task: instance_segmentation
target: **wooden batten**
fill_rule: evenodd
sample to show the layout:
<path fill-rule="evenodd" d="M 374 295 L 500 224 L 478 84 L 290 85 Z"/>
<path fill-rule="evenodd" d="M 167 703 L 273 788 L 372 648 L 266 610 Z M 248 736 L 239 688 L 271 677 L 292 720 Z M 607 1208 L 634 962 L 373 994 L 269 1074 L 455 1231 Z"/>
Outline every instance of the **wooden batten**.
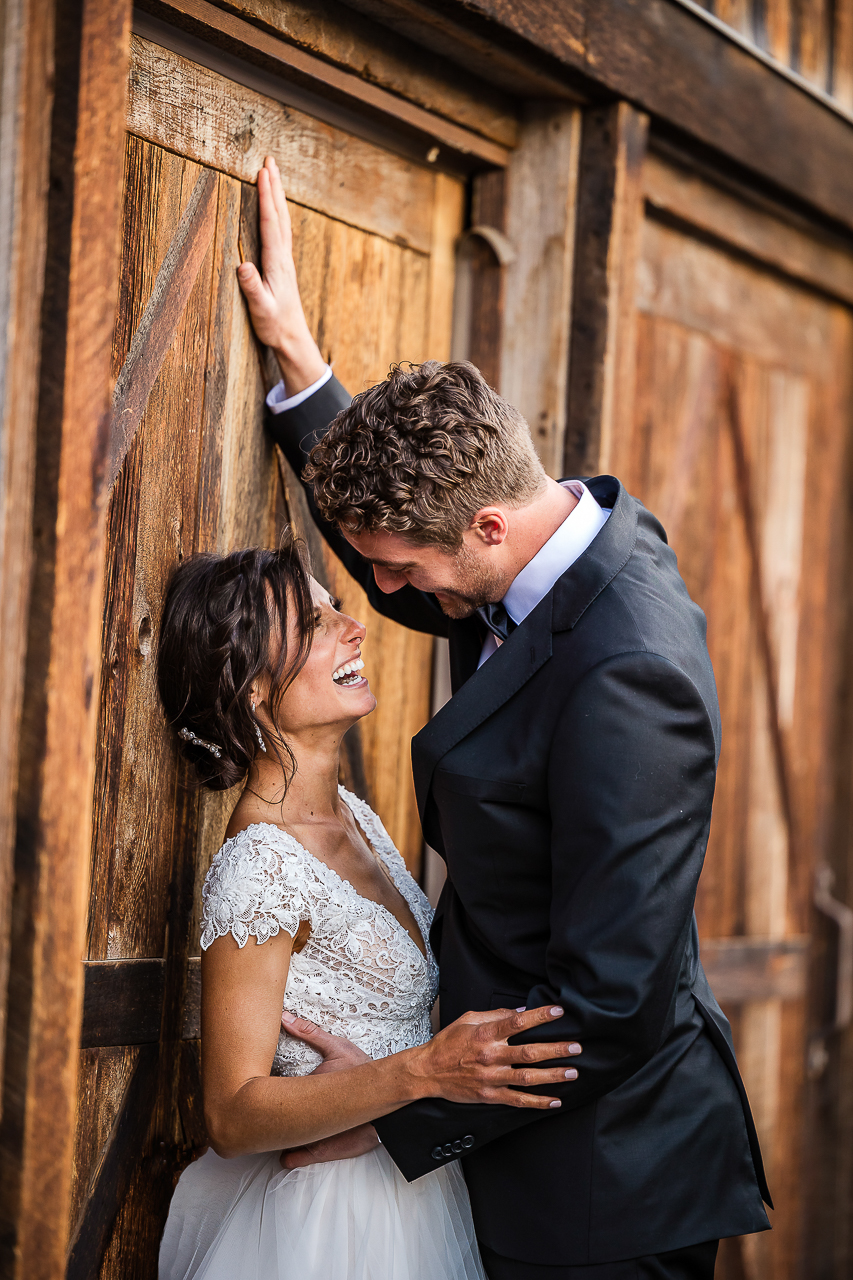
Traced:
<path fill-rule="evenodd" d="M 32 547 L 32 509 L 34 489 L 41 311 L 47 232 L 47 196 L 52 96 L 44 87 L 52 81 L 54 12 L 52 0 L 8 0 L 3 9 L 4 80 L 2 118 L 0 122 L 0 222 L 5 240 L 0 248 L 0 385 L 3 389 L 0 429 L 0 720 L 0 739 L 0 1062 L 4 1043 L 10 936 L 19 738 L 24 679 Z"/>
<path fill-rule="evenodd" d="M 508 170 L 506 232 L 516 257 L 507 267 L 500 385 L 502 394 L 525 414 L 546 471 L 553 477 L 562 476 L 564 458 L 576 196 L 581 126 L 581 110 L 565 104 L 537 104 L 528 111 Z"/>
<path fill-rule="evenodd" d="M 308 0 L 297 0 L 284 6 L 276 0 L 239 0 L 235 3 L 213 0 L 217 7 L 225 9 L 342 69 L 366 78 L 378 87 L 511 149 L 518 139 L 518 110 L 515 96 L 523 87 L 515 84 L 512 95 L 500 91 L 484 80 L 448 64 L 446 58 L 409 41 L 334 0 L 325 0 L 321 7 Z"/>
<path fill-rule="evenodd" d="M 611 468 L 614 434 L 619 424 L 630 422 L 633 409 L 633 386 L 636 359 L 635 300 L 636 265 L 643 214 L 642 178 L 648 129 L 648 118 L 625 102 L 584 112 L 579 172 L 572 329 L 564 461 L 565 474 L 591 474 Z"/>
<path fill-rule="evenodd" d="M 100 655 L 104 517 L 102 486 L 109 402 L 111 352 L 118 260 L 118 238 L 130 8 L 123 0 L 88 0 L 58 11 L 56 108 L 46 283 L 51 308 L 44 337 L 51 363 L 41 387 L 35 516 L 42 534 L 35 548 L 18 808 L 17 887 L 11 966 L 5 1113 L 0 1141 L 3 1180 L 4 1274 L 28 1280 L 54 1280 L 63 1274 L 69 1215 L 83 977 L 80 958 L 84 948 Z"/>
<path fill-rule="evenodd" d="M 509 152 L 505 146 L 384 89 L 362 76 L 330 63 L 231 13 L 202 0 L 147 0 L 155 23 L 174 24 L 171 35 L 162 37 L 179 49 L 182 31 L 201 40 L 194 42 L 191 57 L 243 83 L 251 82 L 251 66 L 259 67 L 266 95 L 299 105 L 300 89 L 310 94 L 310 105 L 323 118 L 336 119 L 324 109 L 324 103 L 337 104 L 367 121 L 376 120 L 387 142 L 394 144 L 394 127 L 399 134 L 395 145 L 423 159 L 431 155 L 466 171 L 485 164 L 505 164 Z M 225 61 L 216 58 L 215 49 L 223 49 Z"/>

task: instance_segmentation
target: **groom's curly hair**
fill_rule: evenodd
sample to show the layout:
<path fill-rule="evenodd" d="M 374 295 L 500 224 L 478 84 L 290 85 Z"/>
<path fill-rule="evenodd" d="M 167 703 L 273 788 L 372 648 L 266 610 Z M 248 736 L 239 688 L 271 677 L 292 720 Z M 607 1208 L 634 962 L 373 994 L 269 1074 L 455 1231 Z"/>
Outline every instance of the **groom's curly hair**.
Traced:
<path fill-rule="evenodd" d="M 516 508 L 529 504 L 547 480 L 526 422 L 520 412 L 490 388 L 478 370 L 470 363 L 429 361 L 419 365 L 405 363 L 392 366 L 387 379 L 357 395 L 348 408 L 337 415 L 322 440 L 313 448 L 303 478 L 313 485 L 316 503 L 323 517 L 352 533 L 384 531 L 401 533 L 413 541 L 455 550 L 478 509 L 499 502 Z"/>

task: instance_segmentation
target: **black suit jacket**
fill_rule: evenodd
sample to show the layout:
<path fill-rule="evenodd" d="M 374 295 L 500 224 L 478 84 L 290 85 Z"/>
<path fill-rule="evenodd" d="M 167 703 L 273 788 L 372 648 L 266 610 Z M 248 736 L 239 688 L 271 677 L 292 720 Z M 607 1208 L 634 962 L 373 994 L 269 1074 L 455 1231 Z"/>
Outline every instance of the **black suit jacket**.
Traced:
<path fill-rule="evenodd" d="M 430 939 L 439 961 L 442 1025 L 470 1010 L 560 1003 L 566 1016 L 526 1039 L 580 1040 L 579 1080 L 556 1089 L 564 1104 L 556 1113 L 426 1099 L 375 1121 L 382 1142 L 409 1181 L 462 1156 L 479 1239 L 500 1254 L 542 1264 L 598 1263 L 660 1252 L 768 1227 L 761 1197 L 770 1203 L 753 1122 L 736 1063 L 730 1031 L 701 968 L 693 904 L 708 837 L 720 737 L 719 711 L 703 612 L 690 600 L 660 523 L 611 476 L 587 481 L 595 498 L 613 513 L 588 549 L 479 671 L 477 663 L 485 632 L 478 618 L 449 621 L 433 598 L 408 586 L 390 595 L 377 590 L 370 567 L 335 530 L 319 521 L 321 529 L 380 612 L 414 628 L 449 637 L 454 697 L 413 740 L 414 776 L 425 837 L 447 862 L 447 878 Z M 270 418 L 271 429 L 296 468 L 349 396 L 334 380 L 295 410 Z"/>

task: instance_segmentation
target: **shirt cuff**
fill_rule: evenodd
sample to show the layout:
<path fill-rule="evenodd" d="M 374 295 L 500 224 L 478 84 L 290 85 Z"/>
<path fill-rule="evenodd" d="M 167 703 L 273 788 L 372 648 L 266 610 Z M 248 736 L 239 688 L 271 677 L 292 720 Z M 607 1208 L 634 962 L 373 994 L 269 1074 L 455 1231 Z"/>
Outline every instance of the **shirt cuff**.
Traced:
<path fill-rule="evenodd" d="M 332 377 L 331 365 L 327 365 L 323 374 L 313 384 L 288 398 L 284 380 L 280 381 L 271 389 L 266 398 L 266 404 L 272 414 L 279 414 L 295 408 L 320 390 Z"/>

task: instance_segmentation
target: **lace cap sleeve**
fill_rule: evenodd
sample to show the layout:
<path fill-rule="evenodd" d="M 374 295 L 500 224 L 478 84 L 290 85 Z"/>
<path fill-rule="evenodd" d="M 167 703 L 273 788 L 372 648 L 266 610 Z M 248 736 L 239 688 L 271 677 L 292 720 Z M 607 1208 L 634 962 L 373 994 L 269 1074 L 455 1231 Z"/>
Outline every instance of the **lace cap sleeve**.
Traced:
<path fill-rule="evenodd" d="M 211 864 L 204 883 L 202 895 L 201 947 L 205 950 L 219 937 L 231 932 L 241 949 L 252 934 L 260 945 L 283 930 L 295 937 L 302 920 L 311 920 L 310 902 L 304 888 L 305 875 L 304 852 L 299 844 L 277 828 L 259 824 L 246 829 L 225 843 Z"/>

